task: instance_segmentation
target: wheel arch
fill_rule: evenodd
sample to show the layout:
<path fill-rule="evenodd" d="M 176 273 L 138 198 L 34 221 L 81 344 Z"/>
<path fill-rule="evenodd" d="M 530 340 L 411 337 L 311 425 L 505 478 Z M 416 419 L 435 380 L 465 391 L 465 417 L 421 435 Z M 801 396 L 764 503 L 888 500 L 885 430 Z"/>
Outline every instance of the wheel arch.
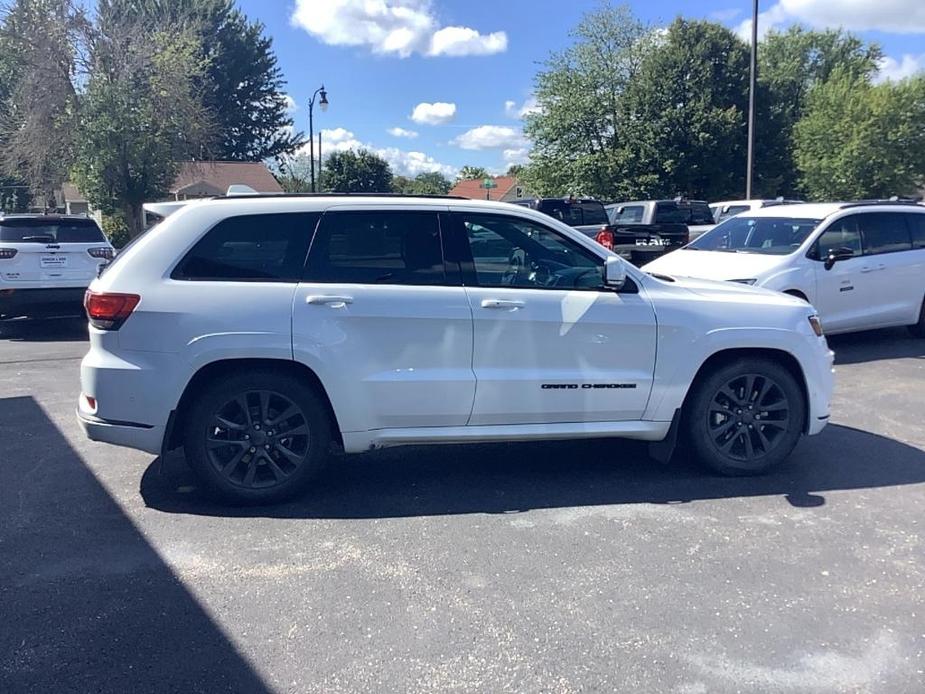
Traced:
<path fill-rule="evenodd" d="M 795 379 L 800 387 L 804 403 L 804 421 L 802 425 L 803 434 L 808 433 L 810 418 L 810 404 L 808 387 L 806 378 L 798 359 L 792 354 L 783 349 L 750 347 L 741 348 L 726 348 L 713 353 L 702 362 L 689 386 L 680 411 L 685 413 L 689 398 L 703 379 L 714 370 L 737 359 L 759 357 L 768 359 L 777 363 L 787 369 Z"/>
<path fill-rule="evenodd" d="M 793 288 L 791 288 L 783 291 L 782 293 L 798 298 L 808 303 L 810 303 L 807 295 L 801 290 Z"/>
<path fill-rule="evenodd" d="M 317 374 L 309 367 L 297 361 L 274 358 L 227 358 L 210 362 L 200 367 L 187 383 L 170 418 L 163 448 L 164 452 L 180 447 L 182 443 L 186 414 L 195 394 L 209 383 L 228 375 L 262 369 L 270 369 L 288 374 L 308 382 L 321 397 L 325 405 L 332 427 L 332 437 L 341 446 L 343 442 L 339 424 L 328 393 Z"/>

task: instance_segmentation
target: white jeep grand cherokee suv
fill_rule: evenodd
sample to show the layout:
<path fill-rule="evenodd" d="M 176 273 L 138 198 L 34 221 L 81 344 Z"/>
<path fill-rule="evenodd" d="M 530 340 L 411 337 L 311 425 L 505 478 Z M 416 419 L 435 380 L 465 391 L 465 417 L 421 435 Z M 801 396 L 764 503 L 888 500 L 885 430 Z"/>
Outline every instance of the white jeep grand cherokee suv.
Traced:
<path fill-rule="evenodd" d="M 206 488 L 229 501 L 274 502 L 303 488 L 335 447 L 353 453 L 390 445 L 626 436 L 655 443 L 657 457 L 668 456 L 677 438 L 711 468 L 727 474 L 756 473 L 783 461 L 803 434 L 816 434 L 826 425 L 833 383 L 831 355 L 811 306 L 793 297 L 729 283 L 663 280 L 640 272 L 590 239 L 544 214 L 510 204 L 447 198 L 323 196 L 241 196 L 202 201 L 184 207 L 125 250 L 87 291 L 91 347 L 82 364 L 78 417 L 89 438 L 158 453 L 181 446 Z"/>

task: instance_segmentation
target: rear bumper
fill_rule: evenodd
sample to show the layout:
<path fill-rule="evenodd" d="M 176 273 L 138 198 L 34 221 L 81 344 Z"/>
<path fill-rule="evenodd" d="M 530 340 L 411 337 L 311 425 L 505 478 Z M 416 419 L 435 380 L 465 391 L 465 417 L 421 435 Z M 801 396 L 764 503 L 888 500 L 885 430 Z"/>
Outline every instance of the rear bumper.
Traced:
<path fill-rule="evenodd" d="M 87 287 L 43 288 L 26 288 L 22 289 L 3 285 L 0 288 L 0 316 L 9 317 L 71 314 L 76 315 L 83 313 L 83 299 Z"/>
<path fill-rule="evenodd" d="M 153 426 L 122 422 L 110 422 L 93 417 L 82 412 L 78 409 L 76 415 L 81 428 L 90 440 L 141 450 L 153 454 L 160 454 L 166 428 L 165 426 Z"/>

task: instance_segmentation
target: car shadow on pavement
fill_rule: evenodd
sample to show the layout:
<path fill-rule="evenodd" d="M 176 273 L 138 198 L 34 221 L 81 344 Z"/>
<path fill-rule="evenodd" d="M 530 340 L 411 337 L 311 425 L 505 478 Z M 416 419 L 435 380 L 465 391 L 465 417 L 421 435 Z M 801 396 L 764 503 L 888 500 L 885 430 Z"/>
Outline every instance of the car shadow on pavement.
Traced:
<path fill-rule="evenodd" d="M 141 493 L 147 506 L 166 512 L 226 516 L 290 518 L 381 518 L 474 513 L 515 513 L 533 509 L 643 503 L 676 504 L 700 500 L 769 495 L 783 496 L 792 506 L 813 507 L 826 504 L 824 492 L 925 483 L 925 452 L 902 443 L 852 428 L 831 425 L 820 436 L 804 439 L 786 464 L 770 475 L 746 478 L 724 478 L 707 473 L 684 458 L 683 451 L 667 466 L 648 459 L 645 445 L 630 441 L 610 440 L 398 448 L 340 459 L 302 498 L 274 507 L 222 507 L 196 492 L 194 478 L 180 455 L 163 462 L 157 458 L 142 476 Z"/>
<path fill-rule="evenodd" d="M 831 336 L 827 338 L 830 347 L 835 353 L 835 365 L 846 365 L 902 358 L 914 358 L 925 359 L 925 339 L 913 337 L 905 328 L 892 328 Z"/>
<path fill-rule="evenodd" d="M 79 342 L 88 340 L 87 321 L 85 316 L 35 319 L 13 319 L 0 321 L 0 341 L 4 340 L 20 342 Z"/>
<path fill-rule="evenodd" d="M 89 470 L 43 410 L 31 397 L 0 398 L 0 561 L 0 692 L 115 692 L 146 691 L 210 692 L 215 691 L 266 692 L 267 686 Z"/>

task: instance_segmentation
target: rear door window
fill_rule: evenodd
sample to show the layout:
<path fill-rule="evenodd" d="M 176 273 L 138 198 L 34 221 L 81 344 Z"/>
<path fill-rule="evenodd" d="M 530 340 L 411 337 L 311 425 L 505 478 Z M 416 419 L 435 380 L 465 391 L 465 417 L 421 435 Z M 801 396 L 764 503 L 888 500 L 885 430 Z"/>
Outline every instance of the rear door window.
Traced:
<path fill-rule="evenodd" d="M 877 212 L 857 215 L 858 224 L 863 241 L 865 255 L 873 255 L 908 250 L 912 248 L 910 232 L 906 222 L 906 214 L 895 212 Z"/>
<path fill-rule="evenodd" d="M 690 218 L 690 212 L 689 208 L 680 208 L 677 202 L 660 202 L 656 204 L 654 223 L 658 224 L 677 223 L 687 224 Z"/>
<path fill-rule="evenodd" d="M 642 223 L 644 212 L 644 206 L 640 205 L 627 205 L 616 209 L 613 220 L 613 224 L 628 223 Z"/>
<path fill-rule="evenodd" d="M 172 279 L 205 281 L 212 280 L 280 282 L 297 282 L 302 272 L 311 236 L 320 217 L 320 213 L 290 213 L 280 214 L 249 215 L 230 217 L 218 223 L 192 248 L 172 272 Z"/>
<path fill-rule="evenodd" d="M 690 224 L 695 225 L 710 225 L 714 224 L 714 219 L 709 207 L 706 203 L 692 203 L 690 210 Z"/>
<path fill-rule="evenodd" d="M 366 284 L 434 285 L 447 285 L 438 215 L 432 212 L 402 211 L 345 211 L 325 213 L 312 245 L 304 278 L 307 282 Z"/>

